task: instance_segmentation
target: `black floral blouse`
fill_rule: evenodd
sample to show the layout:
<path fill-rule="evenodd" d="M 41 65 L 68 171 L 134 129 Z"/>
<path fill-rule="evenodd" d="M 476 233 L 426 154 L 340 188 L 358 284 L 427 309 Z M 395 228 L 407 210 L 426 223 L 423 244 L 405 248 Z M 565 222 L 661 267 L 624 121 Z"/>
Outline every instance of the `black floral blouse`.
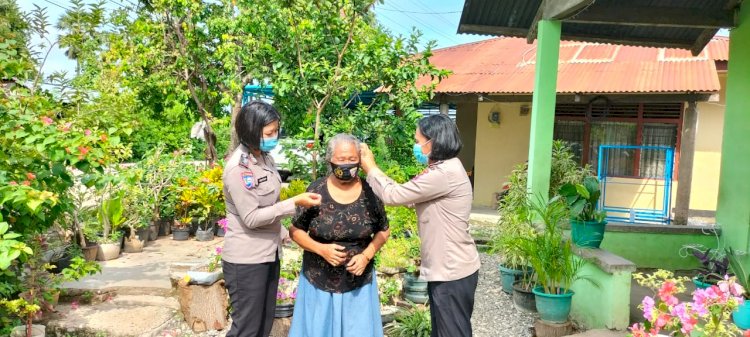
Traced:
<path fill-rule="evenodd" d="M 310 184 L 307 191 L 320 194 L 322 198 L 320 206 L 307 209 L 297 208 L 297 214 L 293 221 L 295 227 L 307 231 L 311 238 L 320 243 L 334 243 L 346 247 L 347 259 L 341 266 L 335 267 L 331 265 L 322 257 L 306 250 L 303 255 L 303 272 L 311 284 L 317 288 L 331 293 L 344 293 L 358 288 L 370 282 L 372 278 L 373 261 L 370 262 L 361 276 L 356 276 L 346 271 L 346 265 L 352 257 L 363 252 L 372 240 L 374 234 L 388 229 L 388 222 L 382 201 L 374 194 L 371 188 L 366 182 L 362 180 L 362 192 L 357 200 L 349 204 L 340 204 L 333 199 L 328 191 L 327 182 L 328 177 L 324 177 Z"/>

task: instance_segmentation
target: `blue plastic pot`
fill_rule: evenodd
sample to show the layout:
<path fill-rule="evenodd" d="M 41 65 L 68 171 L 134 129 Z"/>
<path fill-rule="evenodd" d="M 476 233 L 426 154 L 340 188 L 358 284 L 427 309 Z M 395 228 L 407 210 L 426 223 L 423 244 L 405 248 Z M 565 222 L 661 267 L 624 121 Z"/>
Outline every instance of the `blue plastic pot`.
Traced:
<path fill-rule="evenodd" d="M 733 312 L 732 317 L 734 322 L 740 329 L 745 330 L 750 329 L 750 304 L 747 299 L 743 304 L 739 306 L 737 310 Z"/>
<path fill-rule="evenodd" d="M 706 289 L 712 286 L 712 284 L 704 282 L 701 281 L 696 278 L 693 278 L 692 281 L 698 290 L 699 289 Z"/>
<path fill-rule="evenodd" d="M 563 323 L 567 321 L 571 310 L 572 296 L 575 294 L 569 290 L 563 294 L 548 294 L 544 292 L 542 286 L 538 286 L 533 289 L 534 296 L 535 294 L 536 307 L 541 319 L 548 322 L 555 323 Z"/>
<path fill-rule="evenodd" d="M 523 270 L 509 268 L 499 263 L 498 267 L 500 274 L 501 281 L 503 293 L 512 294 L 513 290 L 513 284 L 517 281 L 521 279 L 524 273 Z M 527 274 L 531 274 L 533 272 L 529 266 L 526 272 Z"/>
<path fill-rule="evenodd" d="M 580 221 L 571 219 L 571 236 L 574 243 L 579 247 L 594 248 L 599 248 L 603 239 L 607 221 L 600 222 L 592 221 Z"/>

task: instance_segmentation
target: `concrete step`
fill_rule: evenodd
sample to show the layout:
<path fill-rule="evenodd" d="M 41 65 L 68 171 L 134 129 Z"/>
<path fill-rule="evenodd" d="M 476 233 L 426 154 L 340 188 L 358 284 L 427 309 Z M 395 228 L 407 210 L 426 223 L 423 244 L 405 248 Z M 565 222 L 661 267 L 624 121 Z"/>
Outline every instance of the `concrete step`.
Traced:
<path fill-rule="evenodd" d="M 123 296 L 117 299 L 94 305 L 77 305 L 73 303 L 64 303 L 57 306 L 58 313 L 46 323 L 48 333 L 58 336 L 83 337 L 96 337 L 100 336 L 117 337 L 154 337 L 159 336 L 161 332 L 178 313 L 175 307 L 174 299 L 166 298 L 151 298 L 135 296 Z"/>

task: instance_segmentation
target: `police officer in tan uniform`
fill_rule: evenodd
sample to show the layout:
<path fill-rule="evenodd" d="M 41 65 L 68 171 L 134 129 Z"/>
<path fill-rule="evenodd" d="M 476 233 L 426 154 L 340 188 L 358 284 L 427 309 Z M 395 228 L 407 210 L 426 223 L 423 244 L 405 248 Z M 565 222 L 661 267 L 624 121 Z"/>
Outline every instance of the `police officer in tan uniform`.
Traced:
<path fill-rule="evenodd" d="M 295 214 L 295 206 L 310 207 L 320 205 L 320 194 L 305 193 L 284 201 L 279 201 L 281 178 L 269 153 L 277 144 L 280 116 L 272 105 L 259 101 L 254 101 L 242 107 L 234 125 L 241 144 L 226 161 L 223 178 L 228 223 L 222 255 L 222 267 L 232 307 L 232 325 L 227 337 L 268 337 L 271 330 L 275 311 L 276 295 L 279 280 L 281 240 L 288 239 L 288 233 L 281 223 L 282 218 Z"/>
<path fill-rule="evenodd" d="M 427 280 L 432 324 L 432 337 L 472 337 L 471 318 L 480 265 L 479 255 L 468 229 L 473 195 L 470 181 L 464 167 L 457 157 L 462 145 L 456 124 L 446 115 L 433 115 L 420 120 L 415 135 L 414 155 L 419 162 L 428 166 L 422 173 L 404 184 L 398 184 L 384 174 L 376 165 L 371 151 L 365 144 L 361 148 L 361 167 L 368 174 L 367 181 L 375 193 L 386 205 L 413 205 L 417 213 L 421 250 L 420 278 Z"/>

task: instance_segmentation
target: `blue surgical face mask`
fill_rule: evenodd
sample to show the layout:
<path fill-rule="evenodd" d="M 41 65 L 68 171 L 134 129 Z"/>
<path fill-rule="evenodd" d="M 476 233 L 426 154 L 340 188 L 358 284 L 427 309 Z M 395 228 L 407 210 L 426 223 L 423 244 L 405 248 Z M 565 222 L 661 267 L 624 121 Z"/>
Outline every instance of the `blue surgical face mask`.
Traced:
<path fill-rule="evenodd" d="M 429 154 L 424 154 L 422 151 L 422 147 L 431 141 L 432 140 L 428 141 L 423 144 L 414 144 L 413 149 L 413 153 L 415 157 L 418 162 L 424 165 L 427 165 L 429 161 Z"/>
<path fill-rule="evenodd" d="M 277 136 L 273 138 L 262 138 L 261 141 L 260 146 L 260 150 L 264 152 L 269 152 L 273 150 L 278 144 L 279 141 Z"/>

